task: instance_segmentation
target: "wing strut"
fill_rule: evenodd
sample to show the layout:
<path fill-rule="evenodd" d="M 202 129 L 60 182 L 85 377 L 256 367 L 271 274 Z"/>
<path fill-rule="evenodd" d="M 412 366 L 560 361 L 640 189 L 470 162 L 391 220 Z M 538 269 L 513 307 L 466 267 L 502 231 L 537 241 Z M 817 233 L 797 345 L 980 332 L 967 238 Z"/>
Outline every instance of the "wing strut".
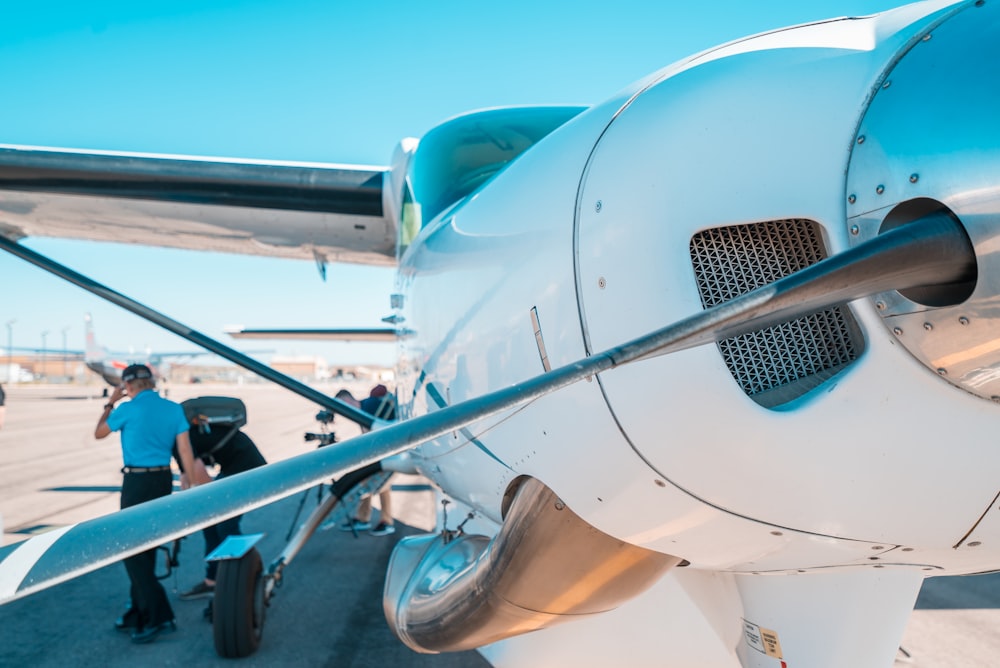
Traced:
<path fill-rule="evenodd" d="M 314 328 L 281 329 L 267 328 L 250 328 L 240 327 L 225 331 L 231 338 L 248 339 L 316 340 L 327 341 L 364 341 L 384 343 L 397 341 L 401 335 L 406 333 L 393 328 L 342 328 L 338 329 L 326 328 L 322 329 Z"/>
<path fill-rule="evenodd" d="M 49 587 L 236 515 L 241 514 L 309 488 L 341 473 L 375 462 L 536 399 L 591 376 L 649 356 L 700 345 L 882 291 L 964 282 L 976 273 L 974 250 L 962 226 L 947 216 L 931 215 L 892 231 L 768 285 L 610 349 L 480 397 L 387 426 L 335 444 L 173 496 L 161 498 L 116 513 L 33 538 L 0 551 L 0 604 Z M 67 279 L 135 312 L 197 343 L 210 344 L 228 359 L 241 359 L 245 356 L 180 326 L 130 300 L 63 268 Z M 347 407 L 289 379 L 281 384 L 338 411 Z M 0 238 L 2 247 L 62 276 L 34 253 Z M 283 377 L 265 366 L 268 378 Z"/>
<path fill-rule="evenodd" d="M 72 283 L 165 329 L 309 400 L 366 428 L 371 428 L 374 419 L 367 413 L 316 390 L 262 363 L 120 293 L 75 271 L 0 235 L 0 248 L 33 264 L 44 270 Z"/>

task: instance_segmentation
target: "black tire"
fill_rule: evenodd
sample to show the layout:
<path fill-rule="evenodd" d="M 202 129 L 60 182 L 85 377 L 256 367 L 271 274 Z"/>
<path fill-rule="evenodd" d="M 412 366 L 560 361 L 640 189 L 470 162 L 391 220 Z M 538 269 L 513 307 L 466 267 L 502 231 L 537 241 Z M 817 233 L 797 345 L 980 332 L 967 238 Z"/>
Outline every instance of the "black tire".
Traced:
<path fill-rule="evenodd" d="M 254 654 L 260 643 L 265 619 L 264 582 L 262 574 L 262 561 L 259 553 L 255 548 L 239 559 L 220 561 L 217 573 L 212 615 L 215 645 L 218 655 L 225 658 L 241 658 Z"/>

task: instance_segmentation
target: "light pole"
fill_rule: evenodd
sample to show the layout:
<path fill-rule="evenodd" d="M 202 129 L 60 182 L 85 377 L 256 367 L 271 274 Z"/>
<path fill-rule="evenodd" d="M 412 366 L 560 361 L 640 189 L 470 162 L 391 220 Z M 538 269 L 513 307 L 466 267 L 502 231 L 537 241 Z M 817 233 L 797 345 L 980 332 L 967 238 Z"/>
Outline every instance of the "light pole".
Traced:
<path fill-rule="evenodd" d="M 50 331 L 46 330 L 41 333 L 42 346 L 41 351 L 41 374 L 39 374 L 43 379 L 47 379 L 46 366 L 46 339 L 49 332 Z"/>
<path fill-rule="evenodd" d="M 6 323 L 8 343 L 7 350 L 8 348 L 7 361 L 7 369 L 6 378 L 8 382 L 13 382 L 11 378 L 12 372 L 12 326 L 16 323 L 16 319 L 11 319 Z"/>
<path fill-rule="evenodd" d="M 62 337 L 62 348 L 63 370 L 63 377 L 68 380 L 67 361 L 67 332 L 70 326 L 66 326 L 61 329 Z"/>

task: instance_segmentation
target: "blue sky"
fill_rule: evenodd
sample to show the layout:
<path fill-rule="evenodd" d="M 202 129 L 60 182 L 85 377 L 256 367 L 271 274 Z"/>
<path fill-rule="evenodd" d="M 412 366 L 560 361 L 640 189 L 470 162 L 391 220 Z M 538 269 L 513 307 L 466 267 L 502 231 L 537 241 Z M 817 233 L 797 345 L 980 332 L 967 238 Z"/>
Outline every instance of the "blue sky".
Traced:
<path fill-rule="evenodd" d="M 505 105 L 600 102 L 628 84 L 680 58 L 725 41 L 777 27 L 837 16 L 871 14 L 897 5 L 889 0 L 658 2 L 623 0 L 602 4 L 509 0 L 502 3 L 304 0 L 222 2 L 157 0 L 150 2 L 38 2 L 0 9 L 0 143 L 273 159 L 385 165 L 400 138 L 421 135 L 446 118 L 475 109 Z M 389 311 L 392 271 L 367 267 L 330 266 L 325 283 L 312 263 L 32 238 L 26 245 L 228 344 L 225 325 L 375 327 Z M 13 318 L 13 346 L 40 347 L 45 330 L 48 348 L 61 347 L 65 328 L 68 348 L 83 348 L 83 313 L 92 312 L 101 343 L 115 350 L 188 350 L 191 344 L 5 253 L 0 256 L 0 326 Z M 252 342 L 244 348 L 271 348 L 282 354 L 320 354 L 332 363 L 392 363 L 392 345 Z M 7 346 L 7 329 L 0 327 L 0 349 Z"/>

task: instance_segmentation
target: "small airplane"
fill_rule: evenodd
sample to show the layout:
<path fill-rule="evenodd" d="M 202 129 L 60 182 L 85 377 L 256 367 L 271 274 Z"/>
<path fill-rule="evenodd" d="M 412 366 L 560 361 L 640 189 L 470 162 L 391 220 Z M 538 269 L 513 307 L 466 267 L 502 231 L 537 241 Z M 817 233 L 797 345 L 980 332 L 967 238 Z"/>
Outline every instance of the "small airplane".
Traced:
<path fill-rule="evenodd" d="M 378 486 L 389 470 L 424 474 L 446 494 L 462 523 L 399 541 L 388 567 L 383 601 L 387 622 L 404 644 L 425 654 L 474 648 L 495 665 L 639 665 L 765 668 L 891 666 L 923 578 L 1000 570 L 1000 453 L 991 445 L 1000 414 L 997 241 L 1000 224 L 1000 2 L 930 0 L 868 17 L 841 18 L 767 32 L 698 53 L 655 72 L 600 105 L 490 109 L 458 116 L 398 146 L 388 168 L 288 163 L 16 146 L 0 147 L 0 247 L 371 429 L 363 435 L 232 478 L 27 540 L 0 561 L 0 601 L 18 598 L 336 477 L 324 513 Z M 396 381 L 399 420 L 387 424 L 269 369 L 206 336 L 17 243 L 30 235 L 119 241 L 126 231 L 130 242 L 398 267 L 391 322 L 400 334 Z M 297 547 L 322 518 L 315 515 L 266 571 L 251 543 L 220 566 L 233 588 L 216 592 L 216 622 L 231 641 L 228 657 L 250 655 L 260 642 L 265 606 Z"/>
<path fill-rule="evenodd" d="M 162 377 L 160 369 L 160 363 L 165 356 L 181 354 L 191 356 L 205 354 L 204 351 L 193 351 L 186 353 L 147 354 L 141 357 L 119 359 L 105 347 L 101 346 L 98 342 L 93 328 L 93 320 L 91 314 L 87 313 L 84 318 L 85 328 L 85 344 L 84 361 L 87 368 L 105 380 L 112 388 L 121 384 L 121 375 L 125 368 L 133 363 L 142 363 L 147 365 L 157 377 Z"/>
<path fill-rule="evenodd" d="M 124 354 L 113 353 L 98 343 L 93 326 L 93 318 L 88 312 L 84 318 L 85 324 L 86 348 L 84 352 L 84 361 L 87 367 L 106 381 L 110 387 L 114 387 L 121 384 L 121 374 L 130 364 L 139 363 L 147 365 L 157 378 L 163 378 L 169 359 L 187 359 L 212 354 L 208 351 L 195 349 L 186 351 L 154 352 L 148 350 L 142 355 Z M 272 351 L 249 350 L 242 352 L 249 354 Z"/>
<path fill-rule="evenodd" d="M 98 342 L 94 331 L 92 314 L 86 313 L 84 317 L 85 339 L 85 350 L 49 349 L 14 347 L 14 350 L 45 354 L 59 354 L 82 358 L 87 369 L 101 377 L 109 386 L 114 387 L 121 384 L 121 374 L 130 364 L 141 363 L 148 366 L 157 378 L 163 378 L 162 367 L 169 358 L 191 358 L 211 354 L 206 351 L 194 349 L 189 351 L 167 352 L 153 352 L 149 350 L 140 355 L 132 353 L 114 353 Z"/>
<path fill-rule="evenodd" d="M 59 354 L 82 358 L 87 369 L 98 375 L 112 388 L 121 384 L 121 374 L 130 364 L 139 363 L 147 365 L 157 378 L 164 378 L 165 365 L 170 359 L 181 358 L 192 358 L 212 354 L 207 351 L 196 349 L 185 351 L 163 352 L 154 352 L 147 350 L 142 356 L 131 353 L 114 353 L 98 342 L 94 331 L 92 314 L 84 314 L 85 337 L 85 350 L 25 348 L 14 346 L 13 350 L 41 353 Z M 271 351 L 243 351 L 248 354 Z M 265 338 L 251 334 L 245 338 Z M 277 332 L 281 330 L 266 330 Z M 237 338 L 241 335 L 234 333 Z"/>

